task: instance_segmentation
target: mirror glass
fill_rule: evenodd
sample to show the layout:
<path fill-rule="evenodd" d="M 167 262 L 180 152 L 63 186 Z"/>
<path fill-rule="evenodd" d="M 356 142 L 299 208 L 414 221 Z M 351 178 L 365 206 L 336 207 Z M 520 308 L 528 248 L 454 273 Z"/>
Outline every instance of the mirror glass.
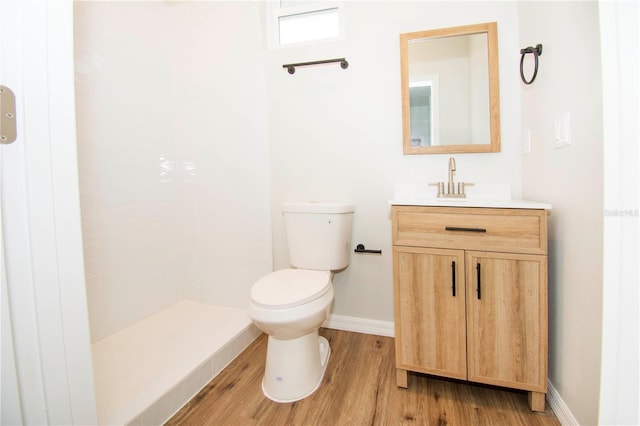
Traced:
<path fill-rule="evenodd" d="M 497 23 L 488 23 L 400 34 L 401 52 L 403 126 L 403 149 L 405 154 L 500 152 L 499 89 L 497 40 Z"/>

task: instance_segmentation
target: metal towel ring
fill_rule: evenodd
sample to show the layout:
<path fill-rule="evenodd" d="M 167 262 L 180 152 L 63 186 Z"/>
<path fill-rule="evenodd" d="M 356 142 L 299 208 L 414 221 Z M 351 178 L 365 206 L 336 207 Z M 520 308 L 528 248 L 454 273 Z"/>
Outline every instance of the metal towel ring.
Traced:
<path fill-rule="evenodd" d="M 542 53 L 542 44 L 537 44 L 535 48 L 530 46 L 524 49 L 520 50 L 521 55 L 520 66 L 520 73 L 522 81 L 527 85 L 532 84 L 536 77 L 538 72 L 538 68 L 539 62 L 538 58 Z M 525 56 L 529 53 L 533 53 L 535 61 L 534 71 L 532 77 L 528 82 L 526 78 L 525 79 L 523 67 Z"/>

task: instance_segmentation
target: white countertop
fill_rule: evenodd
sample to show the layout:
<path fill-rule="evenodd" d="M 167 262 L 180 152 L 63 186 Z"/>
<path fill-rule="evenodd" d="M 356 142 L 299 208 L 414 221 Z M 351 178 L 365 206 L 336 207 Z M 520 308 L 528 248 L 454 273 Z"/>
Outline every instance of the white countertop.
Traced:
<path fill-rule="evenodd" d="M 512 199 L 510 200 L 494 200 L 484 199 L 462 198 L 445 198 L 400 196 L 402 197 L 395 197 L 389 201 L 389 205 L 424 206 L 447 207 L 468 207 L 491 208 L 531 209 L 540 209 L 551 210 L 551 204 L 533 201 Z"/>

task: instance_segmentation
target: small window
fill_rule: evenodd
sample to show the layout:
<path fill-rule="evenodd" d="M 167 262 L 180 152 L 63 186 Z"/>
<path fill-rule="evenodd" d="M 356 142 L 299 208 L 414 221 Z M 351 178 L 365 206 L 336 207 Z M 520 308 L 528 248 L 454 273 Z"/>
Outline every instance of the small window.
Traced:
<path fill-rule="evenodd" d="M 340 37 L 339 24 L 339 15 L 337 7 L 325 10 L 308 12 L 292 15 L 280 16 L 278 21 L 279 31 L 279 45 L 286 45 L 317 40 L 336 38 Z"/>
<path fill-rule="evenodd" d="M 279 47 L 324 40 L 335 40 L 343 37 L 343 6 L 333 1 L 283 1 L 273 3 L 267 15 L 268 23 L 267 27 L 270 28 L 270 47 Z"/>

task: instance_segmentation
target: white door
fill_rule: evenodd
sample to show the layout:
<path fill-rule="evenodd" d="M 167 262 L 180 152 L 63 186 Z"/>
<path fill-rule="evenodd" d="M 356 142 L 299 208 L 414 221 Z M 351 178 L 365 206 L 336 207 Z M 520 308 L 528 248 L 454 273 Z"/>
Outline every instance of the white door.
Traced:
<path fill-rule="evenodd" d="M 640 194 L 638 166 L 640 162 L 638 117 L 640 95 L 639 74 L 640 35 L 638 31 L 640 19 L 640 8 L 637 2 L 615 2 L 600 0 L 599 5 L 602 71 L 604 125 L 604 222 L 602 344 L 599 424 L 640 424 L 640 334 L 638 268 L 640 229 L 638 211 Z"/>
<path fill-rule="evenodd" d="M 95 424 L 97 420 L 91 363 L 91 354 L 82 258 L 75 135 L 73 77 L 73 17 L 71 0 L 52 2 L 4 1 L 0 2 L 0 84 L 12 89 L 16 97 L 17 141 L 0 146 L 0 199 L 2 273 L 2 385 L 1 424 Z"/>

